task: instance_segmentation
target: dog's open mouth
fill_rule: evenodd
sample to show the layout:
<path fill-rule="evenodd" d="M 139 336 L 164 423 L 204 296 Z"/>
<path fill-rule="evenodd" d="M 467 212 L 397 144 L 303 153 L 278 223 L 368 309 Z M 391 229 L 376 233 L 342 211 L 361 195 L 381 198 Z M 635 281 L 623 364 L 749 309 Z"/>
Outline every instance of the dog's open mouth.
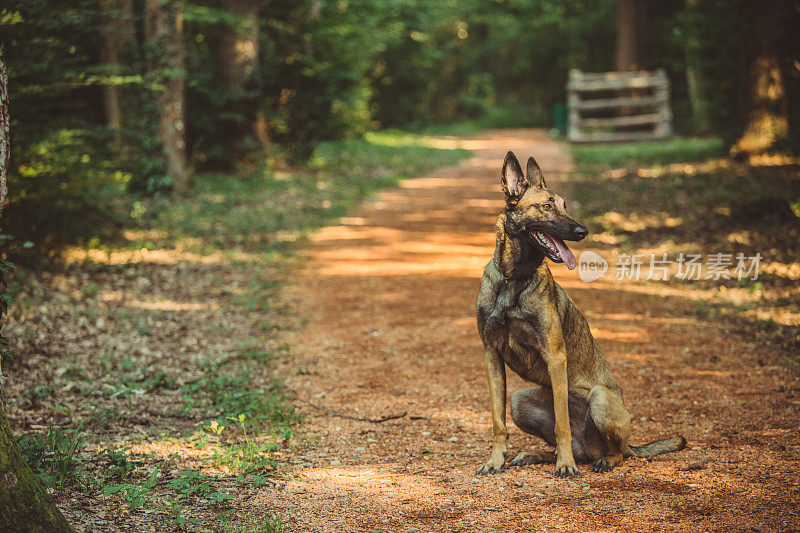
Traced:
<path fill-rule="evenodd" d="M 567 246 L 564 241 L 555 238 L 544 232 L 537 231 L 533 233 L 534 237 L 544 250 L 547 256 L 553 261 L 558 262 L 562 262 L 571 270 L 575 268 L 577 263 L 573 254 Z"/>

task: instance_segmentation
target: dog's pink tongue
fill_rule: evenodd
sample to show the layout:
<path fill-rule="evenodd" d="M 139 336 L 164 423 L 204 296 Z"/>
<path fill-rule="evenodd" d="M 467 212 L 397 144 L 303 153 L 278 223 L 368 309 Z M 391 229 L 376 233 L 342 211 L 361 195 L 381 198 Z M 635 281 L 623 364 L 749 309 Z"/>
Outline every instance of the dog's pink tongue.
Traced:
<path fill-rule="evenodd" d="M 567 267 L 571 270 L 575 268 L 577 263 L 575 258 L 573 254 L 563 241 L 554 238 L 553 240 L 557 248 L 562 259 Z"/>

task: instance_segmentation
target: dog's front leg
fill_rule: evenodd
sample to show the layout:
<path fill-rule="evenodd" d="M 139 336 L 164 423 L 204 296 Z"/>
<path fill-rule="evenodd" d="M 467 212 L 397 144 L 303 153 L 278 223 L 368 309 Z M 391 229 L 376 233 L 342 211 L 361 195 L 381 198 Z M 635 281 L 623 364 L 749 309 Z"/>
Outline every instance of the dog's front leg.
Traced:
<path fill-rule="evenodd" d="M 485 350 L 485 362 L 489 386 L 493 427 L 493 446 L 490 459 L 475 472 L 479 475 L 501 473 L 505 463 L 505 456 L 507 449 L 506 404 L 506 382 L 505 363 L 497 353 L 490 349 Z"/>
<path fill-rule="evenodd" d="M 572 440 L 568 404 L 567 358 L 563 338 L 560 332 L 556 335 L 550 335 L 551 343 L 548 356 L 546 361 L 553 394 L 556 444 L 556 462 L 555 475 L 562 478 L 573 477 L 579 475 L 572 452 Z"/>

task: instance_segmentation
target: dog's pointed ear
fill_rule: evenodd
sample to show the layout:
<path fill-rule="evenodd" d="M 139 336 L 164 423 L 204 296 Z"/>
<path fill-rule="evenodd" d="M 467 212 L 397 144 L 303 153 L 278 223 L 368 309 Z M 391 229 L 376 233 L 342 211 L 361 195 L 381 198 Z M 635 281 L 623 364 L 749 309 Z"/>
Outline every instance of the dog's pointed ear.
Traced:
<path fill-rule="evenodd" d="M 503 165 L 501 179 L 501 186 L 508 200 L 519 200 L 530 185 L 524 176 L 519 161 L 513 152 L 509 151 L 506 155 Z"/>
<path fill-rule="evenodd" d="M 546 185 L 543 174 L 537 162 L 533 157 L 529 157 L 526 167 L 526 175 L 528 182 L 529 182 L 536 187 L 541 188 L 546 188 Z"/>

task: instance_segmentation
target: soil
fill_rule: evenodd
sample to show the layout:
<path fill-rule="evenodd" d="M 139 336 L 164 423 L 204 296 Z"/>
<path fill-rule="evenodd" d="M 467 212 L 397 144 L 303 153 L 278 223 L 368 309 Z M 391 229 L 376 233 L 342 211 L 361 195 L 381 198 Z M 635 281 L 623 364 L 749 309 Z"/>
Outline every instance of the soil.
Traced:
<path fill-rule="evenodd" d="M 800 386 L 797 369 L 789 359 L 722 321 L 699 320 L 686 309 L 694 303 L 673 289 L 669 294 L 644 282 L 601 280 L 586 284 L 562 265 L 550 264 L 555 277 L 582 309 L 621 386 L 634 421 L 632 443 L 640 443 L 681 433 L 689 442 L 684 451 L 647 460 L 630 459 L 610 473 L 599 474 L 580 464 L 581 477 L 566 481 L 554 477 L 551 464 L 508 469 L 498 476 L 476 477 L 474 471 L 489 457 L 491 426 L 481 344 L 475 327 L 474 306 L 482 270 L 494 251 L 494 221 L 502 205 L 498 174 L 505 151 L 512 149 L 523 159 L 534 153 L 552 189 L 565 195 L 558 178 L 573 169 L 561 145 L 535 130 L 492 131 L 461 142 L 476 155 L 461 165 L 408 181 L 374 199 L 354 215 L 320 231 L 302 251 L 300 264 L 289 277 L 285 298 L 306 326 L 284 334 L 293 354 L 279 370 L 308 417 L 298 429 L 293 468 L 285 486 L 261 490 L 247 502 L 255 512 L 279 511 L 290 531 L 647 531 L 787 531 L 800 529 L 798 417 Z M 545 444 L 519 431 L 509 419 L 509 457 L 525 449 L 545 449 Z M 337 417 L 310 404 L 357 418 L 400 417 L 377 423 Z M 508 393 L 526 385 L 510 372 Z M 589 239 L 572 247 L 576 256 L 593 246 Z"/>

